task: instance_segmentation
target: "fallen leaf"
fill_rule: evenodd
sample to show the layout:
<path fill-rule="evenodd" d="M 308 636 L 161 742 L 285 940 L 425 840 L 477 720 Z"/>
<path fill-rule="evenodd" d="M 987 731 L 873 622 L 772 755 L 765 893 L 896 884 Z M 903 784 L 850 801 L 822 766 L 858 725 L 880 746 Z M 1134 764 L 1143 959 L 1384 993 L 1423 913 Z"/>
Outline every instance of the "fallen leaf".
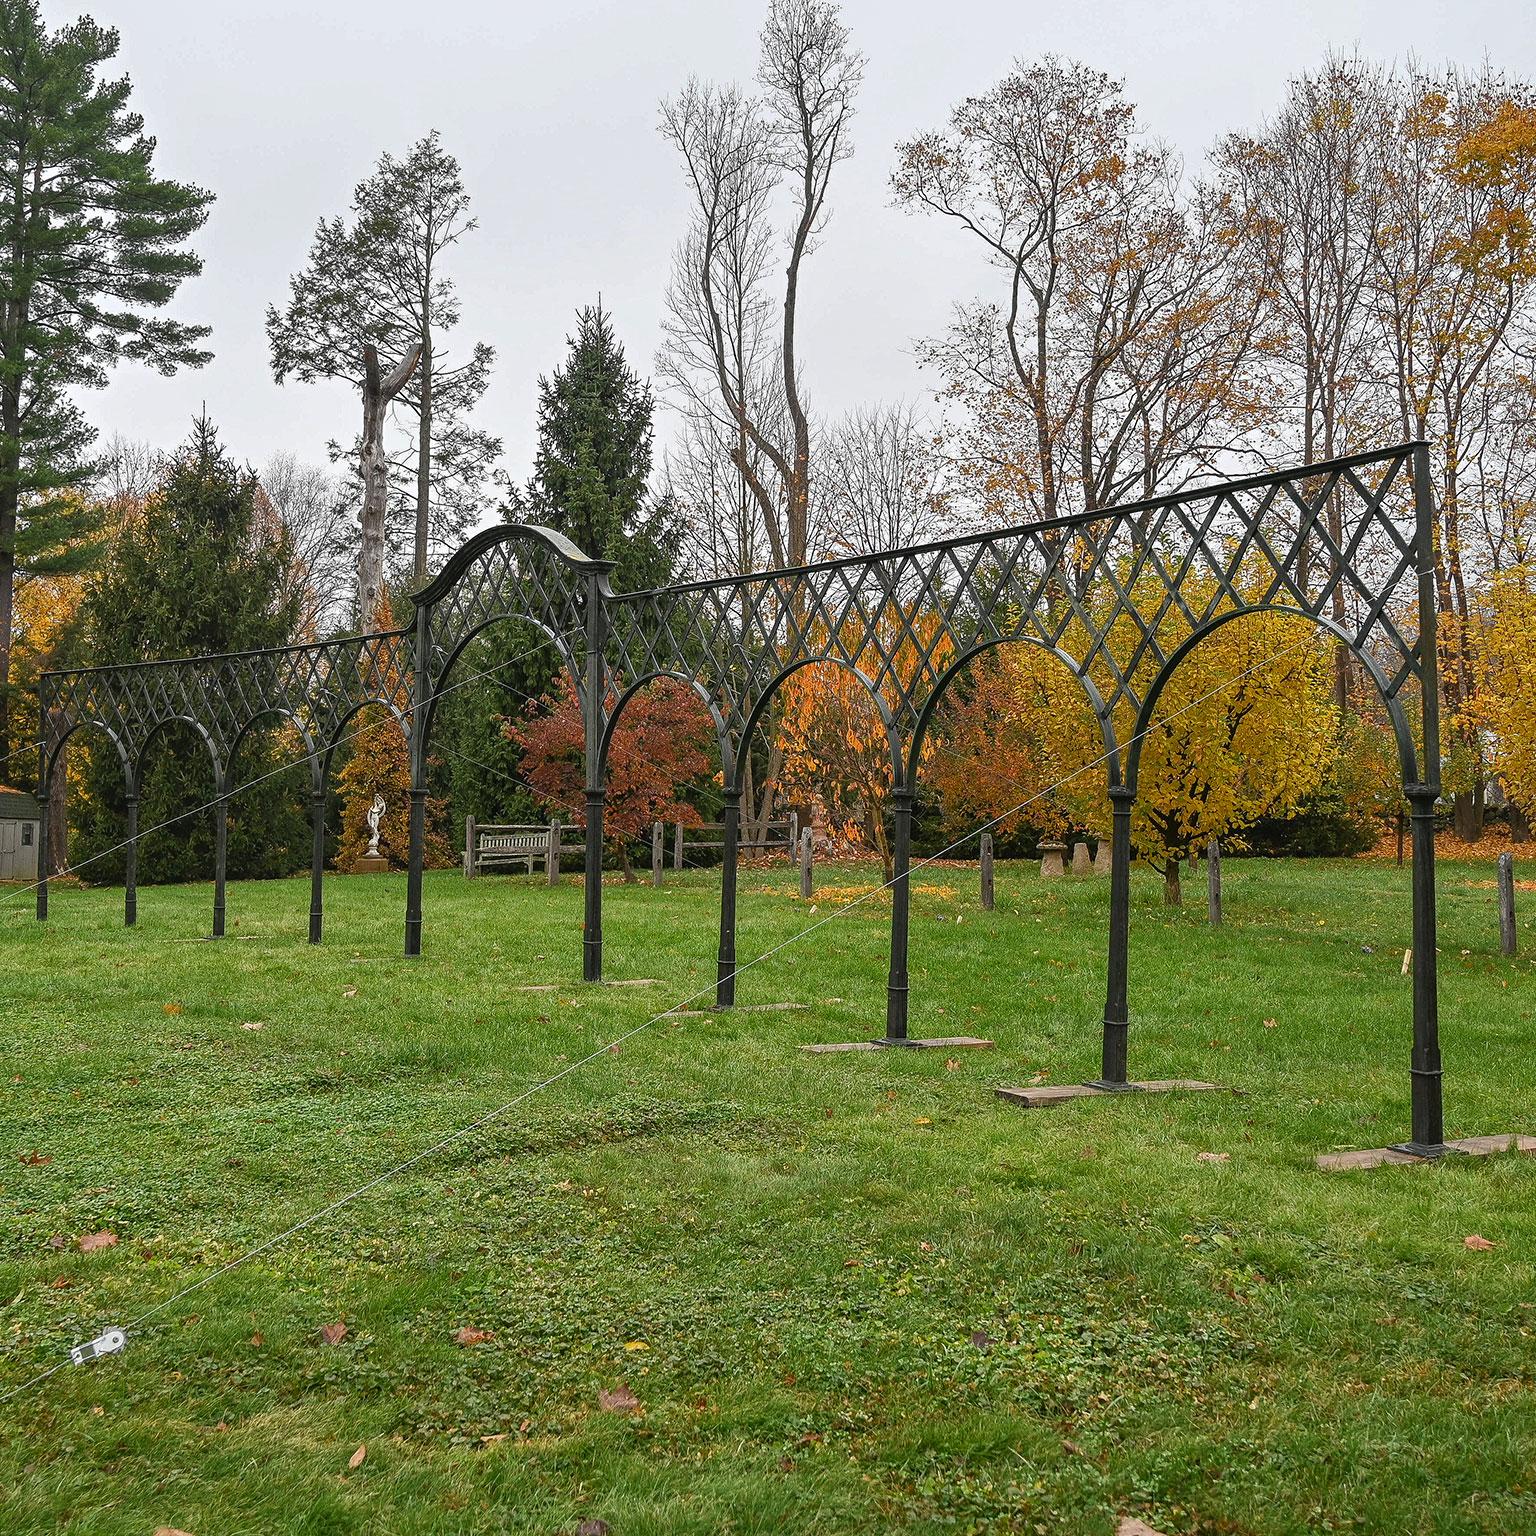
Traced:
<path fill-rule="evenodd" d="M 240 1027 L 245 1030 L 254 1031 L 262 1029 L 264 1026 L 263 1022 L 257 1021 L 242 1023 Z"/>
<path fill-rule="evenodd" d="M 453 1340 L 458 1345 L 467 1347 L 477 1345 L 491 1341 L 494 1337 L 494 1333 L 489 1330 L 481 1329 L 470 1326 L 463 1326 L 455 1334 Z"/>
<path fill-rule="evenodd" d="M 1063 1451 L 1067 1454 L 1078 1456 L 1085 1454 L 1080 1445 L 1076 1442 L 1070 1439 L 1063 1439 L 1061 1443 Z"/>
<path fill-rule="evenodd" d="M 1203 1151 L 1196 1154 L 1196 1160 L 1205 1163 L 1227 1163 L 1230 1159 L 1230 1154 L 1225 1152 L 1215 1152 Z"/>
<path fill-rule="evenodd" d="M 627 1342 L 623 1345 L 626 1351 L 645 1351 L 650 1348 L 649 1344 L 643 1341 L 636 1340 Z"/>
<path fill-rule="evenodd" d="M 160 1526 L 155 1528 L 152 1536 L 190 1536 L 190 1533 L 184 1531 L 179 1529 L 165 1526 Z"/>
<path fill-rule="evenodd" d="M 972 1333 L 970 1341 L 975 1347 L 984 1350 L 989 1349 L 994 1342 L 993 1338 L 983 1330 L 977 1330 Z"/>
<path fill-rule="evenodd" d="M 319 1330 L 319 1337 L 321 1342 L 328 1345 L 337 1345 L 347 1336 L 349 1331 L 345 1323 L 340 1321 L 323 1325 Z"/>
<path fill-rule="evenodd" d="M 169 1002 L 163 1005 L 163 1011 L 165 1015 L 170 1016 L 181 1015 L 184 1011 L 183 1005 L 178 1002 Z"/>
<path fill-rule="evenodd" d="M 20 1154 L 19 1160 L 23 1165 L 32 1166 L 43 1166 L 53 1161 L 53 1156 L 41 1154 L 35 1151 Z"/>
<path fill-rule="evenodd" d="M 118 1236 L 114 1233 L 105 1230 L 82 1236 L 78 1241 L 78 1248 L 83 1253 L 87 1253 L 117 1245 L 119 1241 Z"/>
<path fill-rule="evenodd" d="M 69 1241 L 67 1237 L 61 1234 L 53 1234 L 47 1240 L 47 1246 L 51 1249 L 56 1251 L 64 1249 L 69 1246 Z"/>
<path fill-rule="evenodd" d="M 73 1280 L 66 1276 L 59 1276 L 50 1282 L 50 1288 L 57 1290 L 72 1288 L 74 1284 Z"/>
<path fill-rule="evenodd" d="M 264 1342 L 264 1335 L 259 1331 L 255 1331 L 250 1337 L 248 1342 L 253 1346 L 258 1348 L 262 1346 Z"/>
<path fill-rule="evenodd" d="M 508 1432 L 501 1432 L 499 1433 L 484 1435 L 480 1437 L 480 1444 L 485 1445 L 496 1444 L 501 1442 L 508 1438 Z"/>
<path fill-rule="evenodd" d="M 1123 1517 L 1116 1527 L 1116 1536 L 1162 1536 L 1156 1530 L 1139 1519 L 1132 1517 Z"/>
<path fill-rule="evenodd" d="M 639 1401 L 624 1383 L 620 1383 L 614 1391 L 598 1390 L 598 1404 L 600 1411 L 625 1414 L 637 1412 L 640 1406 Z"/>
<path fill-rule="evenodd" d="M 1475 1251 L 1492 1251 L 1497 1245 L 1478 1233 L 1464 1237 L 1464 1245 L 1467 1249 Z"/>
<path fill-rule="evenodd" d="M 362 1465 L 366 1457 L 366 1444 L 361 1442 L 349 1459 L 347 1465 L 349 1470 L 355 1470 Z"/>
<path fill-rule="evenodd" d="M 589 1519 L 581 1522 L 577 1528 L 576 1536 L 610 1536 L 611 1527 L 606 1521 L 599 1519 Z"/>
<path fill-rule="evenodd" d="M 959 1059 L 953 1058 L 946 1058 L 944 1065 L 946 1070 L 953 1071 L 958 1069 L 960 1065 Z"/>
<path fill-rule="evenodd" d="M 358 988 L 355 986 L 349 986 L 342 991 L 345 998 L 355 998 L 358 994 Z"/>
<path fill-rule="evenodd" d="M 931 1126 L 933 1122 L 929 1117 L 919 1117 L 914 1120 L 914 1125 L 922 1127 Z"/>
<path fill-rule="evenodd" d="M 1267 1018 L 1263 1020 L 1263 1027 L 1267 1029 L 1272 1029 L 1277 1027 L 1277 1020 L 1273 1018 Z"/>

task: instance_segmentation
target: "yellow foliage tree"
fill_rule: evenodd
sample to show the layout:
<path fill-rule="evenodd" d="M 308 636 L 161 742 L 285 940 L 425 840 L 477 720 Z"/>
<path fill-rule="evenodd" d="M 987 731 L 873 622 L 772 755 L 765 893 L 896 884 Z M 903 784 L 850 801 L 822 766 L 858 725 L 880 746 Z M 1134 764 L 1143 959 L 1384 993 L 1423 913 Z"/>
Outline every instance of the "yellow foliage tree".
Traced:
<path fill-rule="evenodd" d="M 1318 789 L 1337 752 L 1338 716 L 1331 700 L 1331 644 L 1322 633 L 1308 643 L 1298 621 L 1274 614 L 1250 614 L 1223 624 L 1186 655 L 1168 683 L 1142 747 L 1133 838 L 1136 853 L 1165 875 L 1165 900 L 1180 902 L 1179 864 L 1213 837 L 1230 838 L 1263 818 L 1292 814 Z M 956 796 L 969 815 L 1023 820 L 1052 835 L 1076 827 L 1104 837 L 1111 821 L 1102 743 L 1087 697 L 1059 660 L 1032 646 L 1008 646 L 977 663 L 978 675 L 968 693 L 941 716 L 943 766 L 932 771 L 945 796 Z M 1141 631 L 1123 616 L 1111 624 L 1107 648 L 1122 670 L 1129 668 Z M 1180 586 L 1186 605 L 1201 612 L 1215 591 L 1213 583 L 1192 573 Z M 1156 659 L 1142 659 L 1133 670 L 1136 689 L 1144 696 L 1155 678 Z M 1115 721 L 1122 746 L 1129 746 L 1135 721 L 1123 709 Z M 1064 648 L 1084 655 L 1087 636 L 1069 632 Z"/>
<path fill-rule="evenodd" d="M 1520 564 L 1496 573 L 1491 580 L 1487 602 L 1486 621 L 1480 636 L 1480 684 L 1477 715 L 1492 738 L 1493 767 L 1503 780 L 1507 795 L 1527 819 L 1536 819 L 1536 564 Z"/>

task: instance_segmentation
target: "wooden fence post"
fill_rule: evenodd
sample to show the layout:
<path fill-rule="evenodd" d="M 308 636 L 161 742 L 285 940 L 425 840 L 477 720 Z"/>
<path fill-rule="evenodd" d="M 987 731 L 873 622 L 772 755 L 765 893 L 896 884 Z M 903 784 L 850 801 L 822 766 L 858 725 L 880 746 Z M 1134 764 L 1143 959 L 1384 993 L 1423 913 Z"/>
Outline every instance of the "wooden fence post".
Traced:
<path fill-rule="evenodd" d="M 980 892 L 982 909 L 989 911 L 994 909 L 995 901 L 994 873 L 994 852 L 993 837 L 991 833 L 982 833 L 980 840 Z"/>
<path fill-rule="evenodd" d="M 1513 854 L 1507 851 L 1500 854 L 1498 861 L 1498 887 L 1501 951 L 1504 956 L 1514 957 L 1517 952 L 1517 934 L 1515 918 Z"/>
<path fill-rule="evenodd" d="M 473 877 L 475 873 L 475 856 L 476 822 L 473 815 L 467 815 L 465 825 L 464 876 Z"/>
<path fill-rule="evenodd" d="M 802 899 L 808 899 L 813 895 L 812 842 L 812 832 L 808 826 L 800 833 L 799 846 L 800 892 Z"/>
<path fill-rule="evenodd" d="M 1208 901 L 1209 921 L 1212 926 L 1222 926 L 1221 856 L 1219 840 L 1213 837 L 1207 843 L 1206 850 L 1208 885 Z"/>
<path fill-rule="evenodd" d="M 682 822 L 675 824 L 673 856 L 673 871 L 681 871 L 684 866 L 684 830 Z"/>
<path fill-rule="evenodd" d="M 664 829 L 661 821 L 653 822 L 651 857 L 653 887 L 661 887 L 663 880 L 664 850 Z"/>
<path fill-rule="evenodd" d="M 546 880 L 548 885 L 553 886 L 559 884 L 560 874 L 561 842 L 561 826 L 558 820 L 553 820 L 549 827 L 549 838 L 546 859 Z"/>

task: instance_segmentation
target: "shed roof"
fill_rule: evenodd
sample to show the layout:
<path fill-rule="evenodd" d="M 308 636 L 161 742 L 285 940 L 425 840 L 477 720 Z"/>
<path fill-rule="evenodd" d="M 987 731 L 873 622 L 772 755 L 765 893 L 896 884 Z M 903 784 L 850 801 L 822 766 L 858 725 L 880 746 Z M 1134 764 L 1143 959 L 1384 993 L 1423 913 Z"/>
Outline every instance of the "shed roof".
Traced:
<path fill-rule="evenodd" d="M 39 820 L 41 816 L 41 804 L 32 794 L 0 785 L 0 820 Z"/>

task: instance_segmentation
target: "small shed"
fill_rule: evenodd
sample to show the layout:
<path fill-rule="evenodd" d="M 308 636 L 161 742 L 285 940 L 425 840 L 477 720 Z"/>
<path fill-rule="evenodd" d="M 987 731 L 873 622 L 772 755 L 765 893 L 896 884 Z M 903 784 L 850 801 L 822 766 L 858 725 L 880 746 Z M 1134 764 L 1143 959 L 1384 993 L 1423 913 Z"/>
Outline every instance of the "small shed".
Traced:
<path fill-rule="evenodd" d="M 0 880 L 37 880 L 39 871 L 39 850 L 42 812 L 39 801 L 30 794 L 0 785 Z"/>

